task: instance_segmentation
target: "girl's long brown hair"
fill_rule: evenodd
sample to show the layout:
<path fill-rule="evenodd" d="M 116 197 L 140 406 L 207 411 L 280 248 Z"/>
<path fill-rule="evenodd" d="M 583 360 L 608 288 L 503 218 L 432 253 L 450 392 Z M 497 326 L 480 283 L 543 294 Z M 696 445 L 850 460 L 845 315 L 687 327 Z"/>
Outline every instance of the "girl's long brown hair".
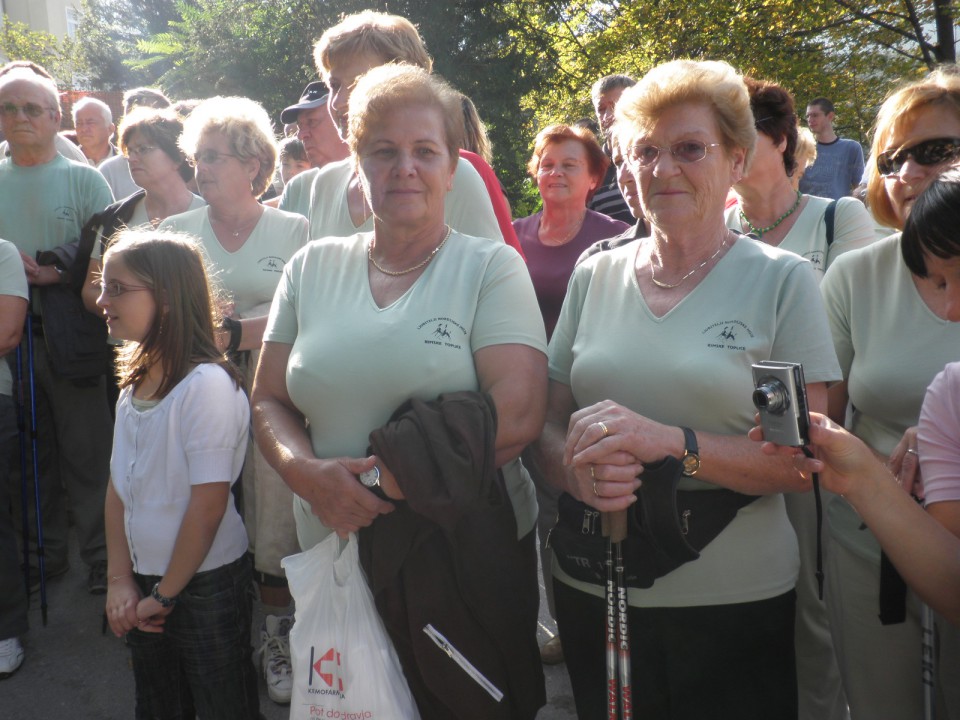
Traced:
<path fill-rule="evenodd" d="M 187 235 L 155 230 L 126 230 L 117 234 L 104 255 L 105 264 L 111 257 L 121 257 L 126 268 L 151 290 L 157 309 L 157 316 L 141 343 L 126 343 L 117 353 L 116 365 L 120 388 L 135 386 L 145 378 L 150 367 L 159 362 L 162 368 L 162 381 L 154 396 L 163 399 L 186 375 L 192 366 L 201 363 L 216 363 L 225 369 L 239 388 L 242 384 L 239 370 L 216 348 L 215 329 L 221 321 L 215 289 L 207 273 L 202 252 L 198 244 Z"/>

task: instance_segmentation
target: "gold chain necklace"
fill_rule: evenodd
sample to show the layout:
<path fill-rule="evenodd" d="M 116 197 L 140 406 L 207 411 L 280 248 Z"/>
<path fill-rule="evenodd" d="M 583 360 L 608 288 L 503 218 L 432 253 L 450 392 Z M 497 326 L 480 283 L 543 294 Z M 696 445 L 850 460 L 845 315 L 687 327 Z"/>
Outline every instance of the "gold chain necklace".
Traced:
<path fill-rule="evenodd" d="M 377 270 L 382 273 L 391 276 L 401 276 L 415 271 L 425 266 L 433 259 L 446 243 L 452 232 L 452 226 L 446 226 L 446 233 L 442 241 L 426 258 L 416 265 L 407 269 L 400 271 L 392 271 L 385 268 L 378 264 L 373 255 L 374 240 L 371 240 L 368 246 L 368 258 Z"/>
<path fill-rule="evenodd" d="M 724 248 L 728 239 L 725 237 L 716 251 L 712 255 L 688 272 L 675 283 L 671 284 L 657 280 L 654 274 L 653 264 L 651 261 L 651 280 L 658 287 L 666 289 L 673 289 L 678 287 L 689 278 L 704 267 L 718 256 Z"/>
<path fill-rule="evenodd" d="M 548 242 L 542 238 L 540 238 L 540 242 L 545 246 L 550 247 L 559 247 L 565 245 L 577 235 L 581 229 L 586 216 L 586 208 L 573 227 L 573 230 L 568 234 L 559 242 Z"/>
<path fill-rule="evenodd" d="M 776 228 L 785 220 L 793 214 L 798 208 L 802 199 L 802 193 L 797 189 L 797 193 L 796 201 L 790 209 L 782 215 L 772 224 L 766 227 L 755 227 L 749 220 L 744 213 L 741 205 L 739 212 L 740 217 L 746 224 L 752 233 L 756 235 L 758 240 L 765 234 Z"/>

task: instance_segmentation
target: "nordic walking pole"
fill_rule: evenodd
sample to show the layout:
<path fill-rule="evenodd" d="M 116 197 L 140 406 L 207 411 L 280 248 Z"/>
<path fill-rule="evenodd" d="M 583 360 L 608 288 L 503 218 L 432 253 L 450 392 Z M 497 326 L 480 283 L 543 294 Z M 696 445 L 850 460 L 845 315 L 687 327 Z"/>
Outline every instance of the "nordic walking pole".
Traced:
<path fill-rule="evenodd" d="M 936 713 L 935 706 L 935 689 L 936 667 L 934 617 L 933 610 L 925 603 L 921 603 L 921 634 L 922 638 L 921 675 L 923 687 L 923 720 L 935 720 Z"/>
<path fill-rule="evenodd" d="M 22 566 L 24 577 L 24 588 L 28 598 L 30 594 L 30 567 L 28 494 L 29 490 L 27 462 L 26 401 L 24 390 L 23 355 L 22 347 L 18 344 L 15 351 L 17 394 L 17 414 L 21 487 L 21 512 Z"/>
<path fill-rule="evenodd" d="M 607 538 L 607 586 L 605 595 L 607 604 L 606 631 L 606 644 L 607 720 L 632 720 L 632 689 L 628 617 L 628 600 L 621 541 L 627 536 L 627 510 L 615 512 L 601 514 L 602 532 Z"/>
<path fill-rule="evenodd" d="M 32 328 L 33 321 L 32 317 L 28 312 L 26 322 L 28 367 L 30 406 L 30 431 L 32 463 L 36 517 L 37 543 L 37 553 L 40 584 L 41 614 L 43 626 L 47 626 L 47 604 L 45 562 L 45 549 L 43 537 L 43 532 L 38 451 L 38 435 L 36 413 L 37 408 L 35 386 L 33 335 Z"/>

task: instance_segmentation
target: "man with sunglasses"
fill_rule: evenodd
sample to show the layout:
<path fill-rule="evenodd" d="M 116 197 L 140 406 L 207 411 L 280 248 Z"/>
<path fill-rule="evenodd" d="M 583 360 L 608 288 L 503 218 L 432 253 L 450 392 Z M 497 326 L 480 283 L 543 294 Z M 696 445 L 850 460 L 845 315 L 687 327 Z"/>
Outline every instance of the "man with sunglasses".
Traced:
<path fill-rule="evenodd" d="M 814 164 L 806 170 L 799 183 L 801 193 L 836 199 L 851 195 L 854 188 L 860 183 L 864 169 L 864 160 L 862 148 L 858 142 L 838 137 L 833 128 L 835 113 L 833 103 L 823 96 L 811 100 L 806 109 L 806 119 L 809 128 L 817 140 L 817 155 Z"/>
<path fill-rule="evenodd" d="M 72 249 L 86 221 L 113 201 L 107 182 L 94 167 L 67 159 L 58 153 L 54 142 L 62 121 L 56 84 L 27 70 L 14 70 L 0 77 L 0 124 L 9 144 L 10 156 L 0 161 L 0 236 L 17 246 L 33 295 L 34 359 L 37 425 L 39 432 L 40 486 L 47 578 L 67 571 L 67 494 L 83 561 L 89 566 L 88 589 L 95 593 L 106 592 L 106 572 L 103 505 L 109 470 L 112 428 L 104 387 L 104 376 L 72 380 L 55 372 L 43 336 L 42 287 L 69 283 L 68 270 Z M 59 258 L 55 264 L 39 264 L 41 254 Z"/>

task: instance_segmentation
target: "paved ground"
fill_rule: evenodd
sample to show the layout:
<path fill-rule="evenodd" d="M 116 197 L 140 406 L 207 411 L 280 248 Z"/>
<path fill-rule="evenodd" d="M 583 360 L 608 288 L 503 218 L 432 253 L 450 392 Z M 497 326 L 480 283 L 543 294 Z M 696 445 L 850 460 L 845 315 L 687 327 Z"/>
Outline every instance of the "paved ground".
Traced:
<path fill-rule="evenodd" d="M 87 720 L 129 720 L 133 715 L 134 702 L 132 673 L 124 644 L 109 632 L 101 634 L 103 596 L 90 596 L 85 589 L 86 569 L 75 553 L 71 558 L 71 570 L 67 574 L 48 583 L 48 626 L 42 627 L 38 593 L 32 597 L 30 613 L 30 631 L 23 639 L 27 658 L 18 673 L 0 683 L 0 720 L 50 720 L 54 719 Z M 546 667 L 548 705 L 538 714 L 538 720 L 574 720 L 575 714 L 565 666 Z M 287 708 L 271 703 L 261 680 L 261 711 L 267 720 L 287 720 Z M 553 622 L 543 612 L 539 633 L 541 645 L 556 630 Z"/>

